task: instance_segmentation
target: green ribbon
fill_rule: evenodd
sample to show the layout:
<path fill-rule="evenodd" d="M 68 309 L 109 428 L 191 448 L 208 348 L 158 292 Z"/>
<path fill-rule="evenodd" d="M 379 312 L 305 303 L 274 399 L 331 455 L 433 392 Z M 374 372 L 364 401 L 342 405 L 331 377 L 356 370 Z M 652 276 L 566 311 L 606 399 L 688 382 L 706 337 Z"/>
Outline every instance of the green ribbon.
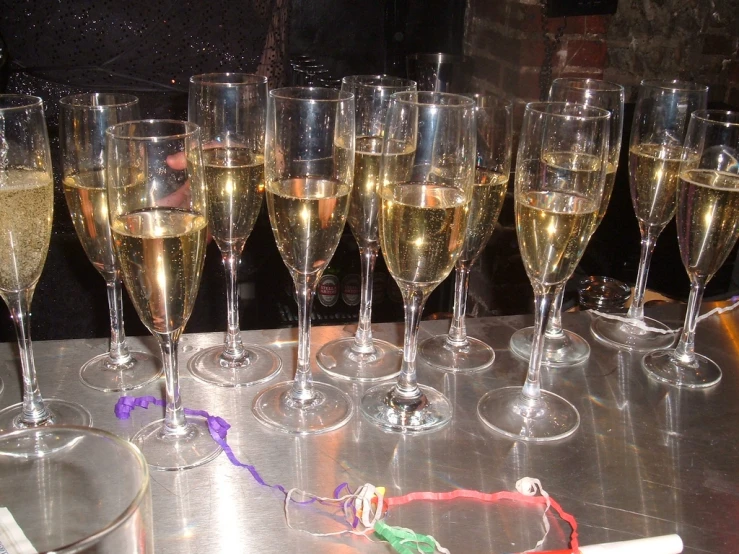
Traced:
<path fill-rule="evenodd" d="M 381 539 L 387 541 L 398 554 L 410 554 L 425 553 L 432 554 L 437 552 L 437 542 L 433 537 L 416 533 L 410 529 L 386 525 L 382 520 L 377 520 L 374 525 L 375 534 Z"/>

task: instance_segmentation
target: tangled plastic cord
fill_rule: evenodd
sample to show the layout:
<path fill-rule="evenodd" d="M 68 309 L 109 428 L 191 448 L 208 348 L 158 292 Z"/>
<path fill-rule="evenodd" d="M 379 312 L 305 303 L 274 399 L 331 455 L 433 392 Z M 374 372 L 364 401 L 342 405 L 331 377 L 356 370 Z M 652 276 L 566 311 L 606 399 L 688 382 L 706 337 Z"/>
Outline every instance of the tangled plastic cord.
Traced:
<path fill-rule="evenodd" d="M 642 321 L 611 313 L 605 313 L 595 310 L 588 310 L 594 316 L 612 320 L 619 321 L 642 330 L 660 334 L 677 334 L 682 331 L 682 327 L 677 329 L 660 329 L 649 326 Z M 739 300 L 728 306 L 715 308 L 704 314 L 696 318 L 696 324 L 716 314 L 719 314 L 736 309 L 739 305 Z"/>
<path fill-rule="evenodd" d="M 428 492 L 413 492 L 399 497 L 386 497 L 385 488 L 366 483 L 353 492 L 347 483 L 341 483 L 334 491 L 333 497 L 322 497 L 294 488 L 288 490 L 280 484 L 272 485 L 265 481 L 254 466 L 240 462 L 227 442 L 227 433 L 231 426 L 224 420 L 205 411 L 184 408 L 185 415 L 205 418 L 212 437 L 223 450 L 230 462 L 235 466 L 245 468 L 259 485 L 278 490 L 285 494 L 285 514 L 287 527 L 321 537 L 334 536 L 346 534 L 359 535 L 367 537 L 371 534 L 389 543 L 398 554 L 436 553 L 450 554 L 449 550 L 440 545 L 434 537 L 421 534 L 406 528 L 387 525 L 384 519 L 390 508 L 418 501 L 445 501 L 460 498 L 472 499 L 484 502 L 496 502 L 500 500 L 510 500 L 526 504 L 544 506 L 543 521 L 545 532 L 532 551 L 541 547 L 551 528 L 546 514 L 552 507 L 572 528 L 570 546 L 573 552 L 578 552 L 577 524 L 574 517 L 564 512 L 560 506 L 543 488 L 539 479 L 525 477 L 516 482 L 516 492 L 485 493 L 478 491 L 462 489 L 440 493 Z M 329 532 L 319 532 L 294 526 L 290 519 L 290 511 L 296 507 L 305 507 L 310 504 L 315 504 L 327 509 L 339 510 L 347 528 Z M 149 396 L 136 397 L 122 396 L 116 403 L 114 411 L 117 418 L 128 419 L 132 411 L 138 407 L 146 409 L 151 405 L 165 406 L 164 400 Z M 304 500 L 295 498 L 299 493 Z"/>

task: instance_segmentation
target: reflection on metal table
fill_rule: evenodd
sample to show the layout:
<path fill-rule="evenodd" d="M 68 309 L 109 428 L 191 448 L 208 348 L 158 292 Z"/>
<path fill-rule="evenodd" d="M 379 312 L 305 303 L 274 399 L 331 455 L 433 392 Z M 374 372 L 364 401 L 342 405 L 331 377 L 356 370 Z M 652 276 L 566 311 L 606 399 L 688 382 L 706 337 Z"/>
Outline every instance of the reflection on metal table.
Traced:
<path fill-rule="evenodd" d="M 251 412 L 252 399 L 261 388 L 223 389 L 194 380 L 185 366 L 196 351 L 221 342 L 222 333 L 184 335 L 180 345 L 181 390 L 184 405 L 220 416 L 232 424 L 227 439 L 240 461 L 254 465 L 266 482 L 330 497 L 338 483 L 385 485 L 390 497 L 413 491 L 447 491 L 461 487 L 489 492 L 514 489 L 515 481 L 525 476 L 540 478 L 545 489 L 578 520 L 581 545 L 679 533 L 685 544 L 685 552 L 725 554 L 739 551 L 739 374 L 739 311 L 711 317 L 698 326 L 697 350 L 715 360 L 724 370 L 723 382 L 707 391 L 673 389 L 648 379 L 640 366 L 641 355 L 610 349 L 595 342 L 589 332 L 591 317 L 588 313 L 564 314 L 564 326 L 588 338 L 593 350 L 589 361 L 580 366 L 542 372 L 542 385 L 570 400 L 581 413 L 581 426 L 571 438 L 552 444 L 528 444 L 497 437 L 476 416 L 476 403 L 488 389 L 523 383 L 527 365 L 510 354 L 507 344 L 513 331 L 531 324 L 531 316 L 469 319 L 468 334 L 488 342 L 497 352 L 492 368 L 472 375 L 453 375 L 419 364 L 419 381 L 441 390 L 453 401 L 453 422 L 436 432 L 415 437 L 384 433 L 363 420 L 356 407 L 367 385 L 333 381 L 314 364 L 314 378 L 342 386 L 356 403 L 351 423 L 326 435 L 297 437 L 271 432 L 256 422 Z M 208 465 L 180 472 L 152 472 L 156 547 L 158 553 L 275 552 L 390 552 L 389 545 L 358 537 L 319 538 L 286 528 L 283 495 L 256 483 L 246 470 L 233 466 L 223 454 Z M 387 523 L 431 535 L 452 552 L 521 552 L 533 547 L 543 533 L 541 510 L 508 503 L 484 504 L 469 500 L 429 503 L 417 502 L 392 510 Z M 106 349 L 106 339 L 35 342 L 35 355 L 42 395 L 79 401 L 92 412 L 95 426 L 129 438 L 147 422 L 161 416 L 162 408 L 134 411 L 130 420 L 117 420 L 112 411 L 119 394 L 90 390 L 79 381 L 78 372 L 83 362 Z M 283 367 L 278 379 L 290 379 L 295 364 L 297 329 L 243 332 L 244 340 L 270 346 L 282 357 Z M 6 384 L 0 408 L 20 401 L 19 362 L 15 344 L 0 344 L 0 375 Z M 354 327 L 313 327 L 312 352 L 329 340 L 353 333 Z M 657 307 L 651 312 L 674 329 L 682 324 L 684 306 L 670 305 Z M 554 520 L 544 549 L 565 548 L 570 528 Z M 402 324 L 381 324 L 373 328 L 377 337 L 402 345 Z M 423 321 L 419 339 L 447 331 L 447 321 Z M 130 394 L 164 396 L 162 379 Z M 130 343 L 156 349 L 152 338 L 131 338 Z"/>

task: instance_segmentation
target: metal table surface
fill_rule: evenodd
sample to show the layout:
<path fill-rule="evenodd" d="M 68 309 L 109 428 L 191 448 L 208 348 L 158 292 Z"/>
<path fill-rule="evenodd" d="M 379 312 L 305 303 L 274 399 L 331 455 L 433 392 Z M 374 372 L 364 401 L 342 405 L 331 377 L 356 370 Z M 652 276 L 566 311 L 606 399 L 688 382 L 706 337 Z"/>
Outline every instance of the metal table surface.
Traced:
<path fill-rule="evenodd" d="M 185 334 L 180 344 L 181 388 L 184 405 L 221 416 L 233 425 L 227 437 L 238 459 L 254 465 L 265 480 L 329 497 L 338 483 L 385 485 L 389 495 L 466 488 L 486 491 L 513 490 L 516 480 L 524 476 L 539 478 L 547 491 L 578 519 L 582 545 L 675 533 L 682 535 L 688 553 L 739 553 L 739 377 L 736 366 L 739 355 L 739 311 L 714 316 L 698 325 L 697 350 L 718 362 L 724 371 L 722 383 L 708 391 L 677 390 L 649 380 L 639 366 L 641 356 L 600 346 L 589 334 L 590 314 L 564 314 L 564 326 L 590 339 L 591 359 L 582 366 L 543 372 L 543 386 L 571 400 L 581 413 L 581 428 L 570 438 L 553 444 L 537 445 L 503 439 L 488 431 L 476 417 L 476 402 L 490 388 L 523 383 L 526 365 L 507 351 L 512 332 L 533 322 L 531 316 L 469 319 L 469 334 L 487 341 L 496 349 L 496 362 L 486 371 L 470 375 L 450 375 L 419 364 L 419 381 L 436 387 L 451 398 L 454 408 L 453 422 L 436 432 L 418 436 L 389 435 L 371 426 L 356 410 L 350 423 L 340 430 L 319 436 L 297 437 L 271 432 L 255 421 L 250 409 L 257 388 L 221 389 L 194 380 L 185 365 L 196 350 L 222 341 L 221 333 Z M 160 553 L 274 552 L 390 552 L 388 545 L 360 537 L 320 538 L 286 528 L 283 495 L 257 484 L 246 470 L 232 466 L 223 454 L 207 465 L 182 472 L 152 472 L 156 550 Z M 505 502 L 490 504 L 459 500 L 410 504 L 390 511 L 387 522 L 433 536 L 453 552 L 519 552 L 533 547 L 543 533 L 541 510 Z M 105 339 L 37 342 L 34 347 L 42 394 L 78 401 L 91 409 L 95 426 L 128 437 L 149 420 L 162 416 L 159 408 L 135 410 L 130 421 L 117 421 L 112 410 L 118 395 L 85 388 L 77 376 L 82 363 L 107 347 Z M 290 379 L 295 364 L 297 329 L 243 332 L 245 341 L 271 345 L 284 361 L 279 380 Z M 0 374 L 6 385 L 0 408 L 20 400 L 16 345 L 0 344 Z M 312 327 L 312 352 L 329 339 L 354 332 L 350 327 Z M 659 306 L 656 316 L 675 328 L 681 325 L 684 306 Z M 569 528 L 552 519 L 553 529 L 544 546 L 564 549 Z M 375 336 L 402 344 L 402 324 L 375 325 Z M 314 367 L 315 379 L 340 384 L 357 403 L 367 386 L 336 382 Z M 447 331 L 448 321 L 423 321 L 419 338 Z M 132 394 L 163 396 L 163 379 Z M 132 346 L 155 348 L 151 337 L 129 338 Z"/>

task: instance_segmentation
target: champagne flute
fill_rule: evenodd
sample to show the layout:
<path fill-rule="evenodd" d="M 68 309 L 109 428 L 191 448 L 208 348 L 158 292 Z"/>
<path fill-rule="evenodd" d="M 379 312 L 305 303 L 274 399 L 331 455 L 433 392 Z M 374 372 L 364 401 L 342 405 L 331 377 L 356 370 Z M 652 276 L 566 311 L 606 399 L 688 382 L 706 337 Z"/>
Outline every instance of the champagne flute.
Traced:
<path fill-rule="evenodd" d="M 705 286 L 722 265 L 733 248 L 739 235 L 739 113 L 715 110 L 699 110 L 692 113 L 684 144 L 683 160 L 680 166 L 677 199 L 677 230 L 681 257 L 691 282 L 691 287 L 684 327 L 676 348 L 651 351 L 643 358 L 642 365 L 648 375 L 659 381 L 678 387 L 703 388 L 715 385 L 721 380 L 722 374 L 718 365 L 707 357 L 695 353 L 694 347 L 697 318 Z"/>
<path fill-rule="evenodd" d="M 353 185 L 348 216 L 349 225 L 358 244 L 361 260 L 361 295 L 358 326 L 354 336 L 328 342 L 317 352 L 317 361 L 322 370 L 335 377 L 355 381 L 370 382 L 394 377 L 399 373 L 402 350 L 388 342 L 372 338 L 371 314 L 374 266 L 379 249 L 378 224 L 379 199 L 377 189 L 380 167 L 385 120 L 390 97 L 395 92 L 416 90 L 416 83 L 410 80 L 387 76 L 346 76 L 342 81 L 342 89 L 355 94 L 355 112 L 356 146 Z M 409 169 L 413 153 L 397 154 L 399 163 L 406 163 Z"/>
<path fill-rule="evenodd" d="M 244 345 L 241 338 L 238 309 L 238 270 L 242 251 L 260 212 L 264 190 L 264 141 L 267 92 L 267 77 L 236 73 L 214 73 L 194 76 L 190 80 L 188 119 L 200 127 L 203 148 L 205 181 L 208 193 L 209 229 L 221 253 L 227 276 L 227 328 L 223 345 L 200 350 L 189 362 L 189 370 L 195 377 L 209 383 L 225 387 L 249 386 L 262 383 L 276 376 L 281 367 L 281 360 L 269 349 L 254 344 Z"/>
<path fill-rule="evenodd" d="M 604 192 L 594 225 L 596 230 L 605 215 L 613 189 L 620 153 L 623 122 L 624 90 L 621 85 L 600 80 L 577 78 L 557 78 L 552 83 L 549 95 L 549 101 L 568 101 L 607 109 L 611 114 L 608 162 Z M 551 316 L 544 335 L 544 348 L 542 364 L 549 367 L 561 367 L 584 363 L 590 356 L 590 347 L 587 341 L 576 333 L 562 329 L 561 314 L 564 292 L 564 287 L 554 300 Z M 510 339 L 510 349 L 516 356 L 529 360 L 535 327 L 528 327 L 515 332 Z"/>
<path fill-rule="evenodd" d="M 47 256 L 52 229 L 54 188 L 48 136 L 42 100 L 37 97 L 22 95 L 0 95 L 0 294 L 8 306 L 17 334 L 22 372 L 23 401 L 0 410 L 0 432 L 56 424 L 89 426 L 93 423 L 90 413 L 83 407 L 75 403 L 53 398 L 43 399 L 39 390 L 30 333 L 30 304 Z M 18 453 L 37 450 L 33 444 L 18 444 Z"/>
<path fill-rule="evenodd" d="M 476 102 L 477 130 L 477 156 L 474 186 L 469 211 L 468 228 L 463 248 L 455 266 L 455 295 L 452 321 L 448 333 L 428 338 L 419 345 L 418 358 L 438 369 L 453 372 L 470 372 L 479 371 L 491 365 L 496 357 L 493 349 L 481 340 L 467 336 L 465 318 L 470 272 L 472 266 L 484 249 L 491 237 L 501 211 L 505 197 L 511 168 L 511 152 L 512 136 L 511 121 L 512 103 L 490 95 L 472 95 Z"/>
<path fill-rule="evenodd" d="M 134 95 L 113 93 L 85 93 L 65 97 L 60 100 L 60 134 L 64 192 L 74 226 L 87 257 L 104 278 L 107 288 L 111 330 L 108 352 L 95 356 L 80 368 L 81 381 L 94 389 L 105 391 L 125 391 L 139 388 L 158 378 L 162 371 L 159 362 L 148 353 L 128 350 L 123 321 L 123 293 L 119 265 L 114 252 L 109 222 L 105 176 L 105 130 L 113 124 L 139 118 L 139 101 Z"/>
<path fill-rule="evenodd" d="M 204 263 L 208 219 L 206 191 L 199 128 L 193 123 L 169 120 L 149 120 L 120 123 L 107 129 L 107 172 L 108 200 L 111 230 L 124 282 L 139 316 L 158 342 L 164 367 L 166 399 L 165 417 L 143 427 L 132 439 L 155 470 L 178 470 L 198 466 L 211 460 L 219 454 L 220 448 L 210 436 L 206 420 L 200 417 L 185 417 L 180 394 L 177 346 L 196 299 Z"/>
<path fill-rule="evenodd" d="M 325 383 L 314 383 L 312 379 L 310 353 L 310 317 L 316 286 L 336 249 L 345 226 L 353 177 L 355 144 L 354 96 L 350 92 L 321 88 L 293 87 L 273 90 L 269 93 L 265 152 L 265 173 L 267 204 L 272 228 L 278 249 L 294 281 L 298 306 L 298 339 L 297 366 L 294 380 L 277 384 L 261 392 L 254 400 L 253 411 L 259 421 L 272 429 L 291 434 L 318 434 L 336 429 L 347 423 L 352 413 L 352 402 L 348 395 L 336 387 Z"/>
<path fill-rule="evenodd" d="M 674 334 L 656 332 L 643 327 L 666 331 L 670 329 L 662 323 L 644 316 L 644 296 L 651 257 L 657 238 L 675 213 L 678 172 L 683 154 L 683 144 L 691 113 L 698 109 L 706 109 L 708 87 L 694 83 L 678 81 L 645 81 L 640 84 L 631 131 L 629 153 L 629 172 L 632 203 L 639 223 L 641 238 L 641 251 L 638 272 L 631 304 L 626 317 L 631 321 L 627 322 L 601 317 L 593 321 L 591 331 L 597 339 L 608 345 L 633 351 L 646 351 L 669 347 L 674 341 Z"/>
<path fill-rule="evenodd" d="M 388 269 L 400 288 L 404 300 L 405 323 L 403 361 L 397 383 L 378 385 L 368 390 L 361 401 L 361 412 L 374 424 L 387 431 L 416 433 L 439 428 L 452 418 L 451 402 L 440 392 L 428 386 L 418 386 L 416 371 L 417 336 L 423 307 L 430 293 L 449 275 L 463 248 L 475 175 L 476 137 L 474 100 L 460 95 L 431 92 L 401 92 L 393 95 L 388 111 L 379 184 L 381 201 L 380 240 Z M 412 152 L 412 169 L 409 176 L 405 162 L 397 155 Z"/>
<path fill-rule="evenodd" d="M 610 113 L 606 110 L 580 104 L 543 102 L 528 104 L 525 110 L 517 157 L 515 181 L 515 206 L 518 243 L 527 273 L 533 285 L 535 297 L 535 331 L 526 380 L 523 388 L 505 387 L 485 393 L 478 405 L 478 415 L 484 424 L 502 435 L 519 440 L 538 442 L 557 440 L 569 436 L 577 429 L 580 419 L 578 411 L 570 402 L 555 394 L 540 389 L 540 371 L 544 344 L 543 337 L 554 299 L 576 267 L 591 236 L 601 203 L 608 160 L 609 125 Z"/>

